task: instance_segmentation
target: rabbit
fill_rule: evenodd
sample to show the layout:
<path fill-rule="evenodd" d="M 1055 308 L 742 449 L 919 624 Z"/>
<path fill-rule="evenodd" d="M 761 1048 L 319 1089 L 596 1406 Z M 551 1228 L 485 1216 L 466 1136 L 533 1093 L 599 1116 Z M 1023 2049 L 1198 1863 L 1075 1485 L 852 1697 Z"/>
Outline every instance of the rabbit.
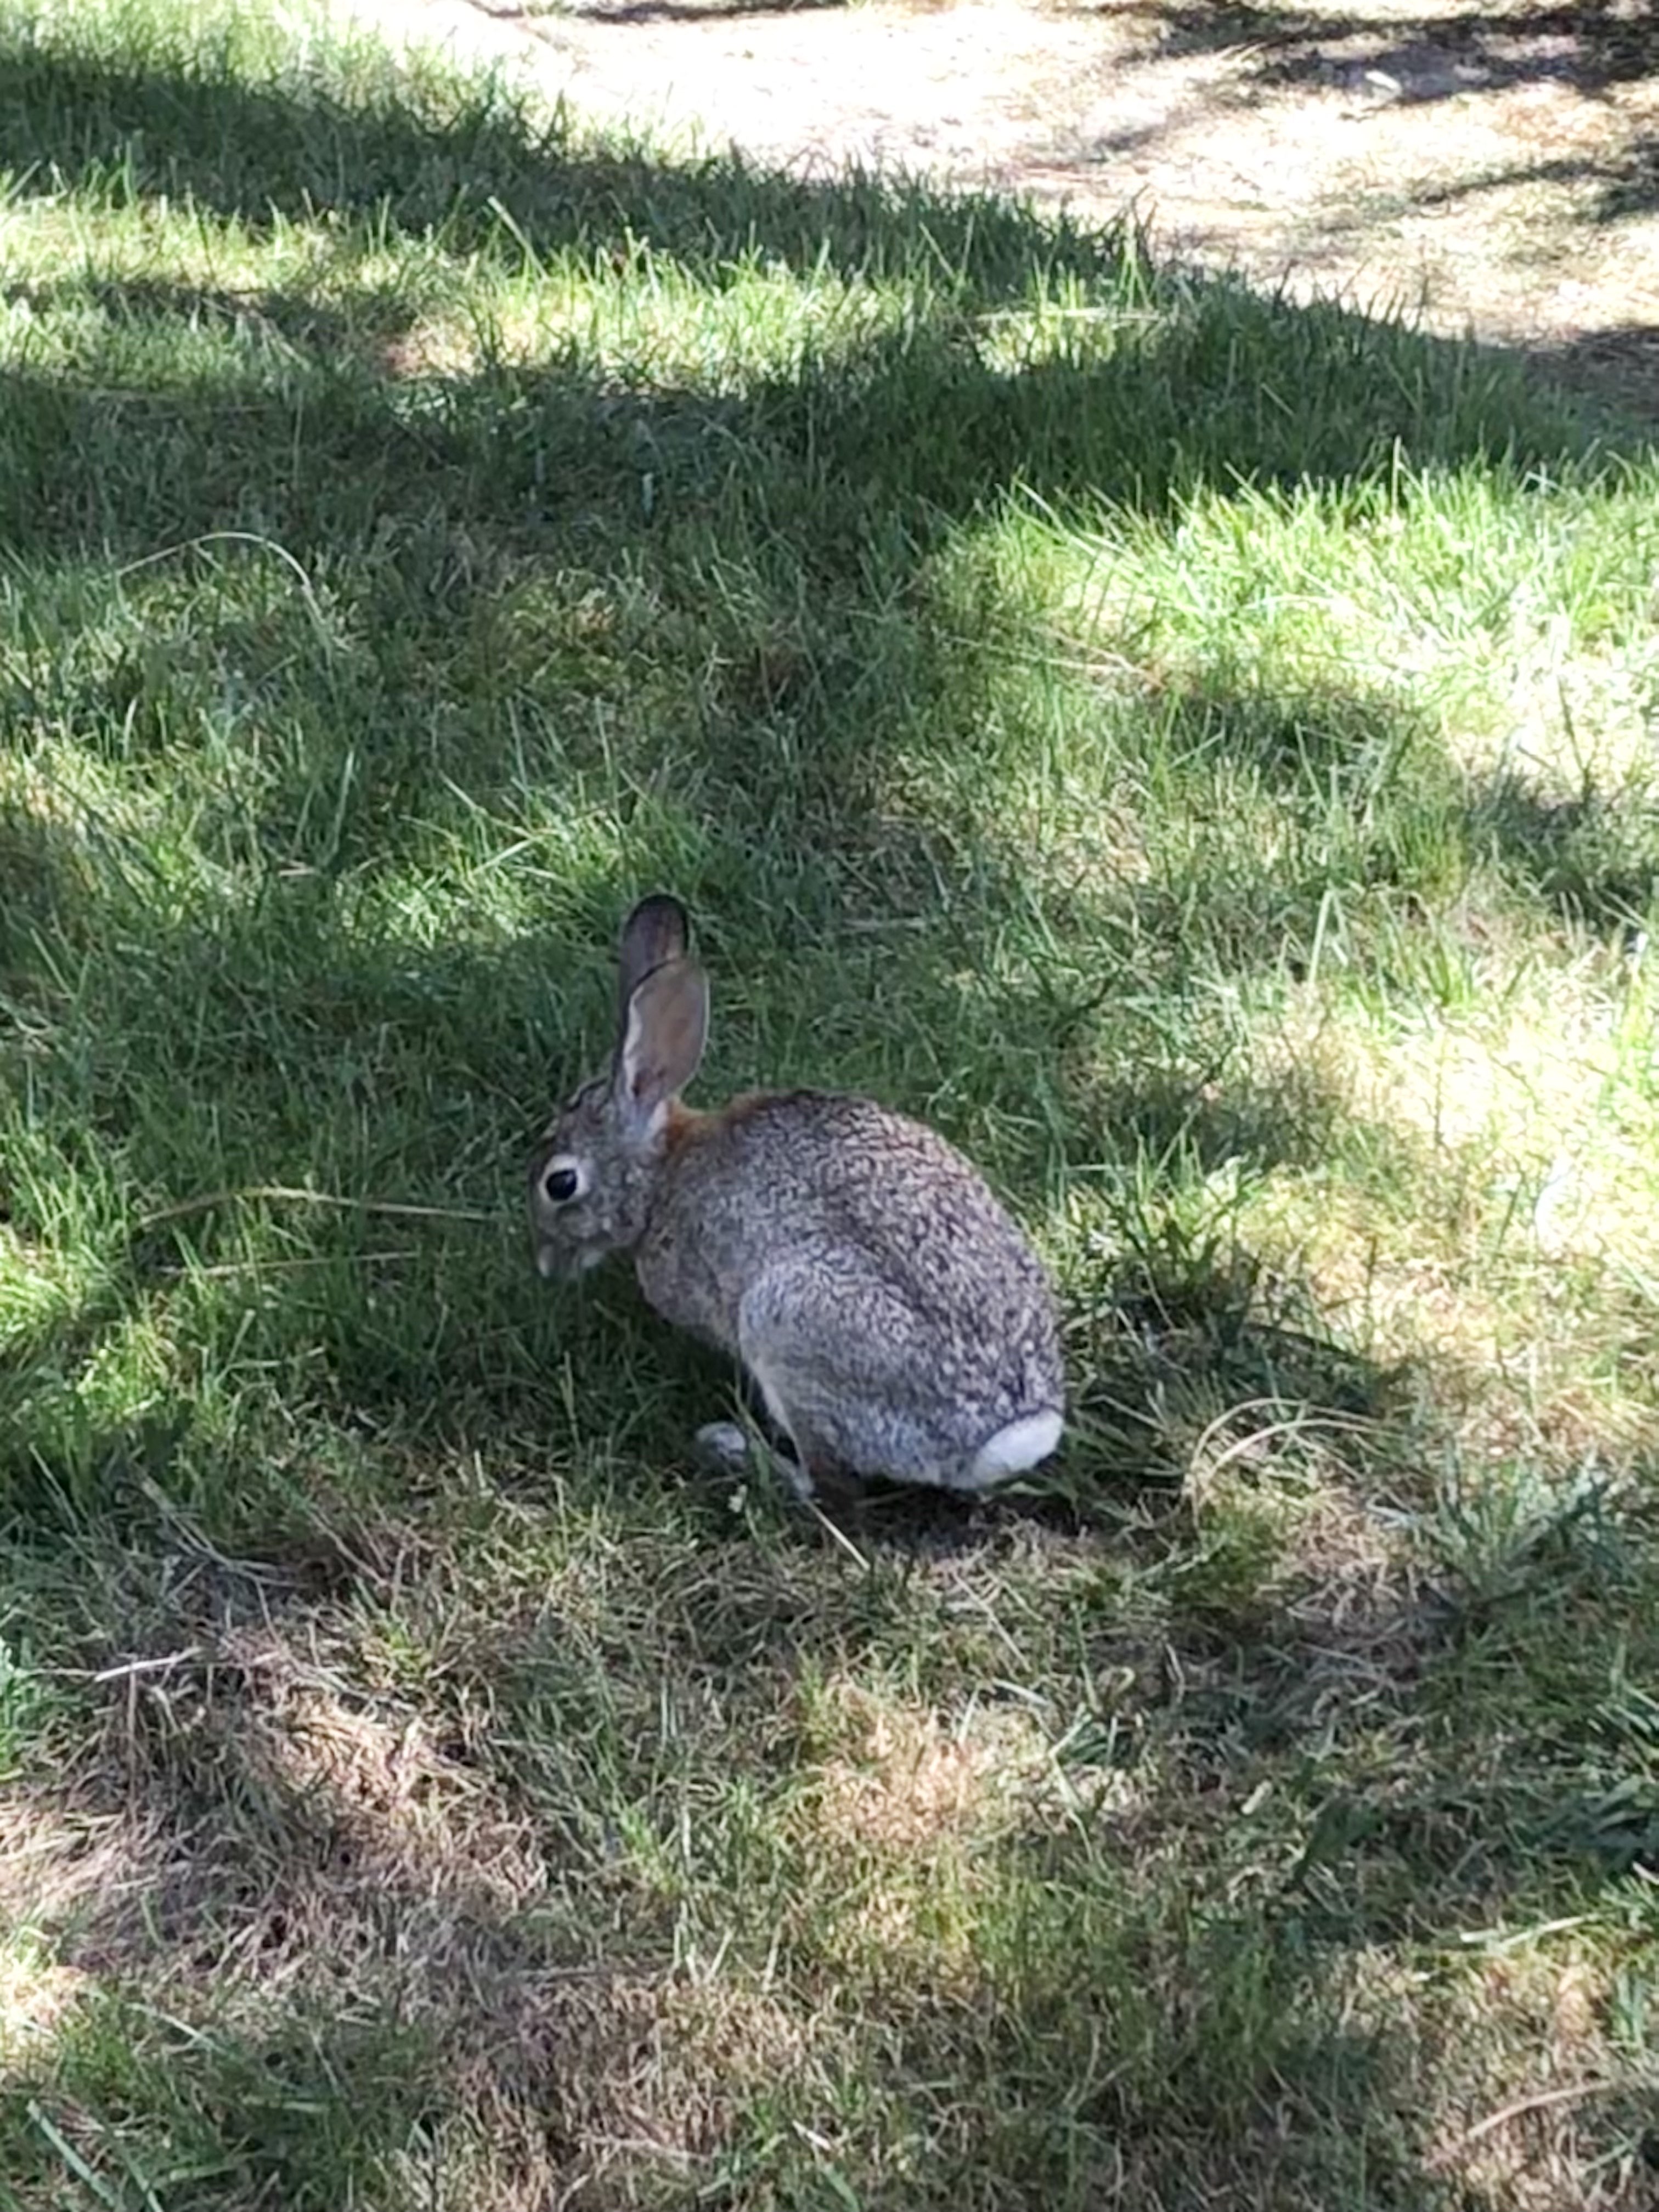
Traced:
<path fill-rule="evenodd" d="M 578 1276 L 612 1253 L 631 1253 L 642 1295 L 660 1316 L 739 1360 L 795 1457 L 785 1474 L 804 1497 L 822 1476 L 870 1478 L 978 1492 L 1034 1468 L 1054 1451 L 1064 1431 L 1065 1389 L 1055 1303 L 1043 1266 L 969 1161 L 932 1129 L 861 1097 L 814 1091 L 745 1093 L 707 1113 L 680 1103 L 704 1053 L 709 1016 L 708 981 L 689 951 L 689 917 L 676 898 L 656 893 L 635 906 L 621 932 L 617 1036 L 609 1066 L 575 1093 L 546 1131 L 529 1167 L 530 1215 L 538 1271 L 546 1279 Z M 723 1461 L 743 1455 L 743 1431 L 725 1422 L 699 1431 L 698 1443 Z"/>

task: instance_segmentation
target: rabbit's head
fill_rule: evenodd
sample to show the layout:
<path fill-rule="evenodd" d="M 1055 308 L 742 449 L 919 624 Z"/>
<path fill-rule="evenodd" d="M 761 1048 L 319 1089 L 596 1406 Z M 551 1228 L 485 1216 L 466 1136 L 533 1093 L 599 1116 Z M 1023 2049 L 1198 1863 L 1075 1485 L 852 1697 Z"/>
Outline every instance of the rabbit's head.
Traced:
<path fill-rule="evenodd" d="M 545 1277 L 570 1277 L 584 1272 L 611 1253 L 630 1249 L 644 1233 L 658 1177 L 669 1149 L 671 1125 L 680 1092 L 694 1076 L 704 1050 L 708 1018 L 708 979 L 688 952 L 689 920 L 677 899 L 659 893 L 645 899 L 629 914 L 621 936 L 617 1042 L 608 1068 L 578 1091 L 550 1125 L 532 1161 L 528 1187 L 532 1230 L 538 1269 Z"/>

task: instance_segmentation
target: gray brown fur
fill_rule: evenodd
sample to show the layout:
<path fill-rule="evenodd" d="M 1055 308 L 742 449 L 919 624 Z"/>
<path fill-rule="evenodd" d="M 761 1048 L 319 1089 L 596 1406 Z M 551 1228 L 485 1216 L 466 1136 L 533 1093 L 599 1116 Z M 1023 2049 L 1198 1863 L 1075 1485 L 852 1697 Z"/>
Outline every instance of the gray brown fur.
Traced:
<path fill-rule="evenodd" d="M 537 1151 L 529 1180 L 532 1229 L 544 1273 L 574 1273 L 608 1251 L 631 1251 L 643 1295 L 662 1316 L 744 1361 L 806 1468 L 973 1488 L 1001 1477 L 975 1463 L 986 1446 L 1012 1425 L 1047 1416 L 1057 1438 L 1065 1392 L 1054 1304 L 1044 1270 L 1019 1230 L 966 1159 L 933 1130 L 860 1097 L 813 1091 L 750 1095 L 708 1115 L 687 1113 L 677 1097 L 701 1054 L 708 987 L 673 927 L 674 902 L 647 901 L 624 930 L 622 969 L 632 983 L 611 1070 L 572 1099 Z M 556 1204 L 544 1186 L 550 1173 L 578 1176 L 580 1194 Z"/>

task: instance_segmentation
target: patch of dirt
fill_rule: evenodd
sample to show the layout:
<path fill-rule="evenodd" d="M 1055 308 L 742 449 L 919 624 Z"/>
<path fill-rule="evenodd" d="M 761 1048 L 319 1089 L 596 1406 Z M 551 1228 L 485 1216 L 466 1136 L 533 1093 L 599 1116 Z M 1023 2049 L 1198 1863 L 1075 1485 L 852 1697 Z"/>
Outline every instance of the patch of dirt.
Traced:
<path fill-rule="evenodd" d="M 530 70 L 545 90 L 597 119 L 624 119 L 805 173 L 832 173 L 851 162 L 891 167 L 957 186 L 993 186 L 1100 222 L 1136 207 L 1164 256 L 1305 295 L 1338 294 L 1361 307 L 1404 307 L 1432 330 L 1529 349 L 1644 408 L 1659 409 L 1659 26 L 1653 0 L 1590 0 L 1584 5 L 1371 0 L 1301 9 L 1135 0 L 1042 7 L 1021 0 L 750 8 L 729 0 L 330 0 L 332 7 L 394 36 Z"/>

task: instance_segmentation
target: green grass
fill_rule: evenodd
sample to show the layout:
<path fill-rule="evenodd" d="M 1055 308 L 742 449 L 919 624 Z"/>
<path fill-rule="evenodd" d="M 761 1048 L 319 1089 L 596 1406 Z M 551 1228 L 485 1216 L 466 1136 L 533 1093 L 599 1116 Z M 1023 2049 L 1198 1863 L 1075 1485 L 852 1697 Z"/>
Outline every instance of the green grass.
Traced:
<path fill-rule="evenodd" d="M 1659 465 L 1618 421 L 1589 422 L 1505 358 L 1164 273 L 1145 243 L 858 177 L 812 186 L 592 137 L 493 88 L 156 0 L 31 10 L 0 4 L 0 2205 L 33 2208 L 923 2207 L 1582 2208 L 1637 2202 L 1654 2136 L 1659 1683 L 1659 1113 L 1652 1005 Z M 732 1378 L 655 1326 L 622 1270 L 561 1296 L 529 1270 L 520 1166 L 548 1108 L 605 1048 L 613 933 L 629 899 L 662 884 L 691 903 L 716 982 L 708 1095 L 757 1079 L 856 1085 L 933 1119 L 978 1157 L 1038 1237 L 1063 1288 L 1078 1418 L 1061 1460 L 1031 1492 L 975 1509 L 873 1494 L 830 1525 L 756 1482 L 711 1482 L 687 1452 Z"/>

